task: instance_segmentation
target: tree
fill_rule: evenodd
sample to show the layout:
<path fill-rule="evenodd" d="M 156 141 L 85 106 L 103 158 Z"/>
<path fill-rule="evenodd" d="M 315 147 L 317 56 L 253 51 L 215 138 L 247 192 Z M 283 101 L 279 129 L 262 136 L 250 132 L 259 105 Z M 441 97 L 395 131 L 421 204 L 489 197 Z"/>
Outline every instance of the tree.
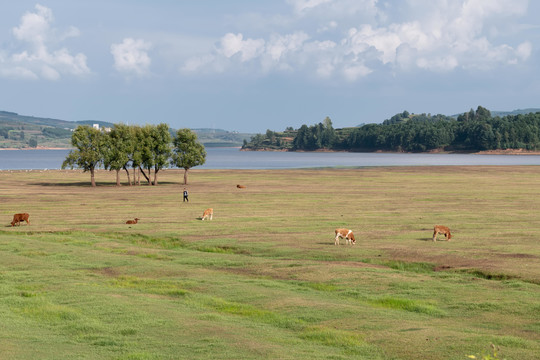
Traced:
<path fill-rule="evenodd" d="M 130 156 L 133 152 L 134 144 L 132 133 L 129 126 L 121 124 L 116 124 L 113 128 L 104 138 L 104 142 L 105 144 L 103 152 L 104 167 L 107 169 L 116 171 L 116 185 L 120 186 L 119 172 L 123 169 L 126 171 L 128 179 L 129 185 L 131 185 L 131 181 L 128 169 L 128 165 L 130 160 Z"/>
<path fill-rule="evenodd" d="M 321 142 L 323 147 L 330 149 L 333 148 L 335 142 L 336 134 L 335 136 L 335 131 L 333 128 L 331 119 L 327 116 L 323 121 L 323 130 L 321 135 L 322 137 Z"/>
<path fill-rule="evenodd" d="M 133 139 L 134 143 L 133 151 L 130 155 L 131 164 L 133 169 L 133 183 L 139 185 L 140 185 L 140 172 L 141 174 L 140 168 L 142 165 L 142 150 L 140 145 L 139 147 L 139 143 L 143 137 L 142 132 L 142 128 L 138 126 L 134 126 L 130 128 L 131 135 Z"/>
<path fill-rule="evenodd" d="M 491 114 L 489 110 L 481 106 L 478 106 L 478 107 L 475 114 L 475 120 L 482 121 L 487 121 L 491 119 Z"/>
<path fill-rule="evenodd" d="M 89 171 L 91 175 L 91 184 L 94 188 L 96 186 L 95 179 L 95 168 L 102 162 L 103 158 L 102 147 L 103 149 L 103 133 L 99 130 L 89 126 L 78 126 L 74 131 L 72 135 L 71 142 L 76 149 L 69 152 L 69 153 L 62 165 L 62 170 L 69 166 L 72 170 L 75 167 L 81 168 L 85 172 Z"/>
<path fill-rule="evenodd" d="M 168 125 L 163 123 L 159 124 L 159 125 L 152 127 L 151 135 L 153 139 L 152 144 L 152 151 L 154 167 L 154 180 L 153 184 L 158 186 L 158 180 L 157 176 L 159 171 L 164 168 L 168 166 L 171 155 L 171 137 Z"/>
<path fill-rule="evenodd" d="M 152 125 L 147 125 L 137 130 L 137 145 L 138 153 L 140 156 L 140 164 L 139 169 L 148 182 L 148 185 L 152 185 L 151 178 L 151 170 L 154 166 L 154 160 L 153 151 L 154 145 L 153 143 L 154 139 L 152 135 Z M 144 169 L 148 170 L 148 174 L 143 170 Z"/>
<path fill-rule="evenodd" d="M 206 152 L 204 146 L 197 141 L 197 135 L 189 129 L 184 128 L 177 131 L 175 138 L 173 140 L 173 152 L 171 164 L 172 165 L 185 170 L 184 175 L 184 184 L 187 185 L 188 173 L 189 169 L 195 166 L 204 165 L 206 158 Z"/>

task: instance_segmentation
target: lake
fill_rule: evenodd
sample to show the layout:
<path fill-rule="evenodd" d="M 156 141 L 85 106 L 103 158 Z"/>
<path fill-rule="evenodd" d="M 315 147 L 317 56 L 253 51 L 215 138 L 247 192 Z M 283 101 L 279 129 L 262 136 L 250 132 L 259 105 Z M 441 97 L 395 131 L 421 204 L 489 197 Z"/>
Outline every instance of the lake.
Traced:
<path fill-rule="evenodd" d="M 420 154 L 398 153 L 382 153 L 310 152 L 279 152 L 241 151 L 237 148 L 207 148 L 207 157 L 205 165 L 195 168 L 200 169 L 278 169 L 301 168 L 342 167 L 402 166 L 431 166 L 454 165 L 540 165 L 540 155 L 489 155 L 467 154 Z M 59 169 L 70 150 L 0 150 L 0 170 Z"/>

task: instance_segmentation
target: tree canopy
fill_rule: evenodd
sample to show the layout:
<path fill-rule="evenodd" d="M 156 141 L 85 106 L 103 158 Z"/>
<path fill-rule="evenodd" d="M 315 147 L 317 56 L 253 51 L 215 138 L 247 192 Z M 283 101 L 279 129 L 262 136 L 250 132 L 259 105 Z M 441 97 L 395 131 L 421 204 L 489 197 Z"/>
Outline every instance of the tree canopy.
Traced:
<path fill-rule="evenodd" d="M 195 166 L 204 165 L 206 158 L 206 152 L 204 146 L 197 141 L 197 135 L 189 129 L 185 128 L 177 131 L 176 135 L 173 141 L 174 148 L 174 152 L 172 156 L 171 165 L 184 169 L 184 184 L 187 184 L 188 172 L 189 169 Z"/>
<path fill-rule="evenodd" d="M 540 112 L 534 113 L 493 117 L 488 109 L 478 105 L 477 110 L 472 109 L 454 118 L 439 114 L 412 114 L 407 111 L 397 114 L 379 124 L 368 124 L 353 128 L 333 129 L 329 117 L 324 122 L 311 126 L 303 125 L 295 131 L 289 127 L 283 132 L 266 131 L 266 135 L 258 134 L 244 144 L 243 149 L 279 149 L 312 151 L 321 149 L 353 151 L 390 151 L 421 152 L 439 149 L 450 151 L 474 151 L 504 149 L 522 149 L 533 150 L 540 149 Z"/>
<path fill-rule="evenodd" d="M 76 149 L 71 151 L 70 152 L 62 165 L 62 169 L 69 167 L 73 169 L 75 167 L 83 169 L 84 172 L 89 171 L 91 174 L 91 185 L 95 187 L 95 170 L 98 165 L 103 162 L 104 138 L 104 134 L 99 130 L 89 126 L 79 126 L 73 131 L 71 142 Z"/>
<path fill-rule="evenodd" d="M 187 129 L 179 130 L 173 140 L 168 124 L 163 124 L 156 125 L 147 125 L 142 127 L 117 124 L 109 131 L 100 130 L 86 125 L 77 127 L 72 135 L 72 145 L 76 148 L 68 154 L 61 168 L 79 168 L 91 172 L 91 184 L 95 187 L 95 169 L 102 165 L 106 169 L 116 171 L 116 184 L 120 186 L 119 173 L 123 168 L 127 174 L 129 184 L 131 185 L 129 167 L 139 170 L 147 180 L 149 185 L 158 185 L 158 171 L 171 165 L 187 170 L 195 166 L 204 164 L 206 153 L 203 145 L 198 142 L 196 134 Z M 154 178 L 152 182 L 152 169 L 154 173 Z M 187 182 L 187 174 L 184 181 Z"/>

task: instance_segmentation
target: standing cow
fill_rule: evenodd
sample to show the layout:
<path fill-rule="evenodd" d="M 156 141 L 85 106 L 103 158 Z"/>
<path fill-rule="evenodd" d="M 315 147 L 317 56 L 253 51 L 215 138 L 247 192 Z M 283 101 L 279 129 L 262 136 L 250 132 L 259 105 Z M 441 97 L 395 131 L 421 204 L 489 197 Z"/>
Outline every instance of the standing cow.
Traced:
<path fill-rule="evenodd" d="M 448 227 L 440 225 L 435 225 L 434 228 L 433 236 L 432 240 L 435 242 L 437 240 L 437 236 L 440 234 L 443 234 L 448 242 L 452 237 L 450 230 Z"/>
<path fill-rule="evenodd" d="M 29 219 L 29 214 L 27 213 L 17 213 L 19 214 L 14 214 L 13 219 L 13 220 L 11 223 L 12 227 L 13 225 L 14 227 L 17 222 L 20 227 L 20 223 L 25 220 L 27 224 L 30 224 Z"/>
<path fill-rule="evenodd" d="M 349 244 L 354 245 L 356 241 L 353 233 L 352 230 L 341 228 L 335 230 L 335 245 L 339 245 L 339 240 L 340 238 L 344 238 L 346 242 L 346 244 Z"/>

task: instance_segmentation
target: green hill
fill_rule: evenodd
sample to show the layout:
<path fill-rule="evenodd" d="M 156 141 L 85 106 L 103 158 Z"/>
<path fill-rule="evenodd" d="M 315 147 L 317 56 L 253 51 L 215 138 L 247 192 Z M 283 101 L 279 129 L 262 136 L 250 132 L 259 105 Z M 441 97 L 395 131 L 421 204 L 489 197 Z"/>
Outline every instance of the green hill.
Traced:
<path fill-rule="evenodd" d="M 20 115 L 14 112 L 0 111 L 0 148 L 16 148 L 16 149 L 41 147 L 50 148 L 71 148 L 71 131 L 80 125 L 92 125 L 97 124 L 101 127 L 114 127 L 113 123 L 96 120 L 70 121 L 48 118 Z M 242 146 L 244 139 L 249 140 L 254 134 L 231 132 L 220 129 L 193 129 L 197 134 L 200 142 L 207 147 L 225 146 L 236 147 Z"/>
<path fill-rule="evenodd" d="M 503 117 L 509 115 L 513 115 L 526 114 L 540 112 L 540 108 L 528 108 L 526 109 L 518 109 L 510 111 L 491 111 L 490 109 L 491 116 L 496 117 Z M 451 115 L 451 117 L 456 118 L 462 114 L 454 114 L 456 115 Z"/>

